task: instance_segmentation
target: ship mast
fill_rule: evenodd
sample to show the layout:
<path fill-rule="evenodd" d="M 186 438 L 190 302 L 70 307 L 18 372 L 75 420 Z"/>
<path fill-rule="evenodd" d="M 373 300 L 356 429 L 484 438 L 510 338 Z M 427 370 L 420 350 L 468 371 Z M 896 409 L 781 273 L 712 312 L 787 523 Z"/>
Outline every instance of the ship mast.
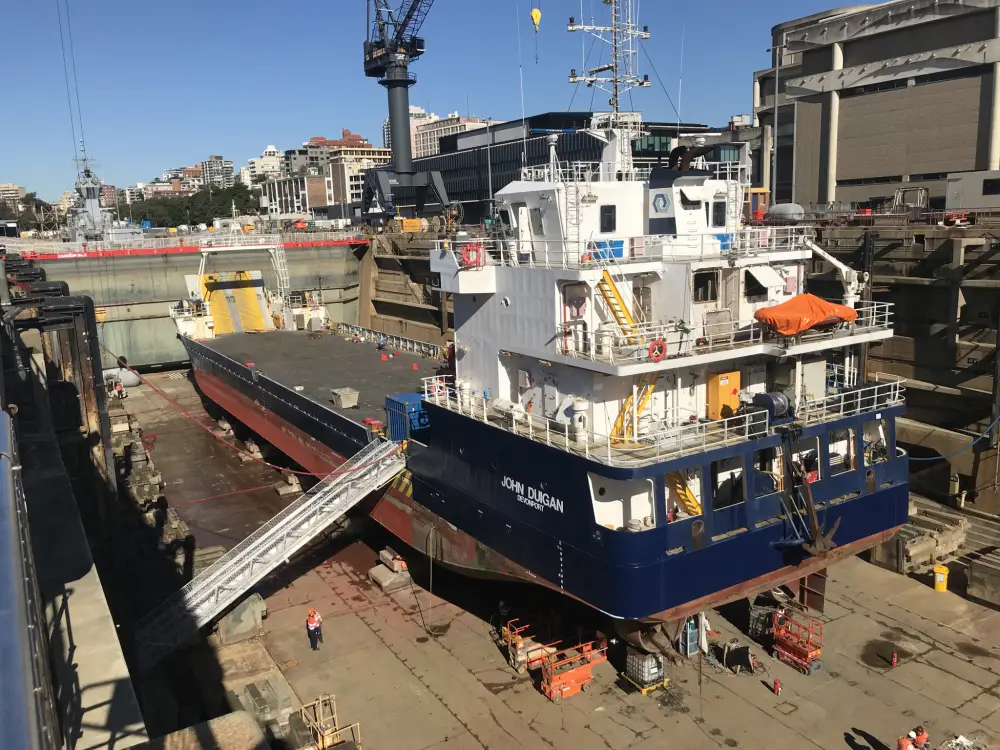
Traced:
<path fill-rule="evenodd" d="M 568 27 L 569 32 L 582 31 L 588 33 L 611 48 L 611 58 L 608 63 L 584 70 L 579 75 L 576 69 L 570 70 L 569 83 L 583 83 L 590 87 L 595 87 L 608 93 L 611 110 L 609 121 L 611 127 L 616 128 L 624 125 L 631 129 L 635 126 L 635 119 L 622 112 L 620 107 L 621 97 L 633 88 L 651 86 L 647 75 L 639 77 L 637 61 L 637 44 L 651 37 L 647 26 L 638 27 L 635 20 L 635 0 L 602 0 L 610 9 L 611 25 L 595 25 L 592 18 L 590 23 L 577 23 L 575 17 L 570 17 Z"/>

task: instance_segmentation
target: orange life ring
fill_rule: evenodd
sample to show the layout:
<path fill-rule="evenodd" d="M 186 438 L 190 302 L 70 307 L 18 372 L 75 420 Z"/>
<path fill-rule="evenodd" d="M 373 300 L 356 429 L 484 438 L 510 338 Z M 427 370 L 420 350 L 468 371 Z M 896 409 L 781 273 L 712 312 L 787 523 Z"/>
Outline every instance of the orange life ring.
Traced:
<path fill-rule="evenodd" d="M 658 338 L 651 342 L 648 349 L 649 359 L 654 362 L 661 362 L 665 357 L 667 352 L 667 348 L 664 340 Z"/>
<path fill-rule="evenodd" d="M 462 259 L 463 267 L 468 268 L 474 268 L 479 267 L 482 263 L 482 256 L 483 248 L 481 244 L 476 243 L 474 244 L 467 244 L 463 247 L 462 254 Z"/>

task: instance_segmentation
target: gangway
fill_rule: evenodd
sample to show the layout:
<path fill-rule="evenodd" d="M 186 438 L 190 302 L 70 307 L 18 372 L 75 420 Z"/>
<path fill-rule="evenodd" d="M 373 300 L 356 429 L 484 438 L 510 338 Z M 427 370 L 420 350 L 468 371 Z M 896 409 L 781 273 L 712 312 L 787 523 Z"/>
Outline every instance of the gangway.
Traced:
<path fill-rule="evenodd" d="M 372 492 L 386 486 L 406 465 L 400 444 L 376 439 L 357 454 L 284 509 L 199 575 L 145 616 L 136 627 L 136 643 L 140 670 L 148 669 L 183 644 L 238 600 L 257 583 L 288 561 L 338 519 Z"/>

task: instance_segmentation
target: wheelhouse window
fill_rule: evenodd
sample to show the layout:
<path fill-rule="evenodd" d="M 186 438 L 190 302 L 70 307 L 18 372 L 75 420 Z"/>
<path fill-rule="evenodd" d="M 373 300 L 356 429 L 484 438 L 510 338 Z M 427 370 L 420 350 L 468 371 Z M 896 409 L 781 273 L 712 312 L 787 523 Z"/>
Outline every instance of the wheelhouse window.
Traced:
<path fill-rule="evenodd" d="M 687 196 L 684 190 L 679 190 L 680 198 L 680 202 L 683 209 L 688 210 L 700 210 L 702 205 L 702 200 L 693 200 Z"/>
<path fill-rule="evenodd" d="M 616 232 L 616 205 L 602 205 L 600 208 L 600 233 L 605 234 Z"/>
<path fill-rule="evenodd" d="M 693 273 L 693 297 L 695 302 L 712 302 L 718 299 L 718 273 L 714 271 L 702 271 Z"/>
<path fill-rule="evenodd" d="M 723 199 L 718 201 L 714 201 L 712 205 L 712 228 L 722 228 L 726 226 L 726 203 Z"/>

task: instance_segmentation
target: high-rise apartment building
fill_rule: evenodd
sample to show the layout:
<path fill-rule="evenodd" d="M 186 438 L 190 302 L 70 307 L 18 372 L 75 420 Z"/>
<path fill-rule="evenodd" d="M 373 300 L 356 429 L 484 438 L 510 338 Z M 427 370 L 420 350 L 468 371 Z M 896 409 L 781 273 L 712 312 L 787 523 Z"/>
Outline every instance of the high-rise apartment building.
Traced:
<path fill-rule="evenodd" d="M 332 152 L 330 161 L 324 166 L 324 175 L 326 182 L 327 201 L 329 205 L 341 205 L 359 202 L 363 199 L 364 171 L 388 165 L 391 161 L 391 149 L 384 148 L 356 149 L 344 148 Z"/>
<path fill-rule="evenodd" d="M 368 140 L 344 128 L 341 138 L 333 140 L 322 137 L 312 137 L 299 149 L 292 149 L 284 151 L 283 170 L 285 175 L 295 175 L 312 174 L 316 176 L 322 175 L 324 167 L 330 161 L 332 153 L 339 152 L 345 149 L 361 153 L 365 153 L 374 148 Z"/>
<path fill-rule="evenodd" d="M 22 199 L 27 193 L 26 188 L 10 183 L 0 184 L 0 203 L 6 204 L 12 211 L 18 211 Z"/>
<path fill-rule="evenodd" d="M 114 208 L 117 203 L 117 191 L 114 185 L 102 184 L 100 188 L 99 199 L 99 204 L 101 208 Z"/>
<path fill-rule="evenodd" d="M 201 163 L 201 177 L 204 185 L 217 188 L 228 188 L 233 186 L 235 182 L 234 167 L 233 161 L 224 159 L 223 156 L 213 155 Z"/>
<path fill-rule="evenodd" d="M 282 152 L 278 150 L 276 146 L 269 144 L 261 154 L 259 158 L 249 160 L 249 166 L 251 182 L 259 182 L 268 179 L 272 179 L 281 175 L 283 167 L 283 156 Z"/>

